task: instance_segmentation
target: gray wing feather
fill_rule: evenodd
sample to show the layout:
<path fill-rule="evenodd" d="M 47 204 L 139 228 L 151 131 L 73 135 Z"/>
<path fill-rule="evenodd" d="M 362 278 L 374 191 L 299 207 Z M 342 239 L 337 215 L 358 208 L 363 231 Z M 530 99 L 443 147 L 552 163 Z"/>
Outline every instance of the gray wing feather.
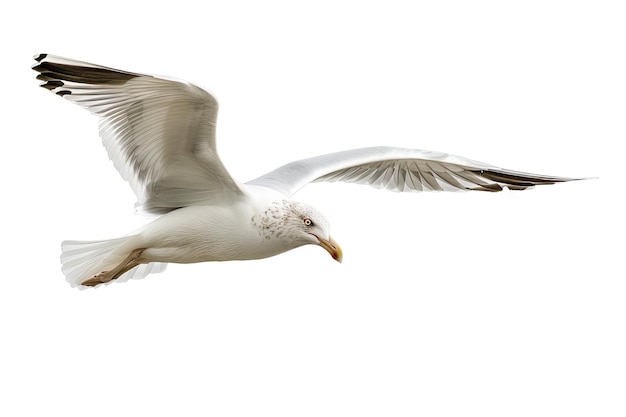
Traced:
<path fill-rule="evenodd" d="M 215 126 L 218 108 L 217 100 L 208 92 L 190 83 L 118 70 L 46 54 L 35 57 L 38 63 L 32 68 L 40 73 L 37 78 L 43 81 L 43 87 L 71 101 L 98 116 L 100 121 L 100 135 L 111 160 L 124 179 L 128 181 L 138 198 L 137 209 L 154 214 L 161 214 L 183 206 L 206 203 L 210 201 L 231 199 L 242 193 L 239 185 L 229 174 L 218 157 L 215 145 Z"/>

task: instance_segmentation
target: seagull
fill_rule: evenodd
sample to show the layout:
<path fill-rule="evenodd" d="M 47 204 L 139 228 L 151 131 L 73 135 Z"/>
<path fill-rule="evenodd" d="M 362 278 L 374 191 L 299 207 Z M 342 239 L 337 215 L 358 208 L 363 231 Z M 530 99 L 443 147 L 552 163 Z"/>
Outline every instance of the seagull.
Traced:
<path fill-rule="evenodd" d="M 580 179 L 521 173 L 441 152 L 391 147 L 370 147 L 332 153 L 291 162 L 246 183 L 239 182 L 230 175 L 218 156 L 216 148 L 216 125 L 218 102 L 211 93 L 186 81 L 125 71 L 47 54 L 38 54 L 33 67 L 42 87 L 88 110 L 99 118 L 99 131 L 104 146 L 115 167 L 137 196 L 136 211 L 157 218 L 129 235 L 108 240 L 62 242 L 62 270 L 70 286 L 82 288 L 142 278 L 151 273 L 163 272 L 167 263 L 192 263 L 212 261 L 251 260 L 269 257 L 309 244 L 321 246 L 335 261 L 342 262 L 342 249 L 330 235 L 329 221 L 321 212 L 310 205 L 290 199 L 299 189 L 312 182 L 342 182 L 368 185 L 377 188 L 401 192 L 473 190 L 495 192 L 505 189 L 522 190 L 538 185 L 552 184 Z"/>

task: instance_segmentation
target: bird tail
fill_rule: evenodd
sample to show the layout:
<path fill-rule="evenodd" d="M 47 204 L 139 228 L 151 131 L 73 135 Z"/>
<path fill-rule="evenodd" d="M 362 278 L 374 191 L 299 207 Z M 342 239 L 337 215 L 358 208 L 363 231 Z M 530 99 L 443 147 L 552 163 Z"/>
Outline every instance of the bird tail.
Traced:
<path fill-rule="evenodd" d="M 62 252 L 61 256 L 62 270 L 69 284 L 73 287 L 83 288 L 95 285 L 94 283 L 86 284 L 86 281 L 106 271 L 111 271 L 120 266 L 136 248 L 132 247 L 135 235 L 108 240 L 94 241 L 62 241 Z M 130 279 L 141 279 L 151 273 L 158 273 L 163 271 L 167 264 L 154 262 L 145 264 L 140 264 L 112 279 L 119 282 L 124 282 Z"/>

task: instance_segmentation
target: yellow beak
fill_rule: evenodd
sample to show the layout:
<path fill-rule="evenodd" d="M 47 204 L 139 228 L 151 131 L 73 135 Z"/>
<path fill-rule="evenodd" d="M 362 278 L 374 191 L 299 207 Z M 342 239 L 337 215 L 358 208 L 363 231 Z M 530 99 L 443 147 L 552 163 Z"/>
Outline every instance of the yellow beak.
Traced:
<path fill-rule="evenodd" d="M 328 251 L 332 258 L 341 263 L 343 258 L 342 250 L 338 243 L 331 238 L 333 237 L 329 237 L 329 240 L 324 239 L 316 236 L 319 240 L 320 244 L 324 249 Z"/>

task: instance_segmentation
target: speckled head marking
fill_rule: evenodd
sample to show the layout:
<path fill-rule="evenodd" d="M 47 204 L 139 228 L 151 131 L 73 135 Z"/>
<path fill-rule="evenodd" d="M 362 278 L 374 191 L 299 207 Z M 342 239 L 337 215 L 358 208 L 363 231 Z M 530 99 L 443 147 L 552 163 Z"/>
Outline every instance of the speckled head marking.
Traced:
<path fill-rule="evenodd" d="M 259 236 L 266 240 L 270 240 L 274 237 L 279 237 L 283 232 L 280 227 L 284 225 L 286 216 L 289 211 L 288 205 L 289 207 L 290 202 L 286 200 L 273 202 L 268 208 L 258 215 L 254 215 L 251 219 L 251 224 L 258 232 Z"/>

